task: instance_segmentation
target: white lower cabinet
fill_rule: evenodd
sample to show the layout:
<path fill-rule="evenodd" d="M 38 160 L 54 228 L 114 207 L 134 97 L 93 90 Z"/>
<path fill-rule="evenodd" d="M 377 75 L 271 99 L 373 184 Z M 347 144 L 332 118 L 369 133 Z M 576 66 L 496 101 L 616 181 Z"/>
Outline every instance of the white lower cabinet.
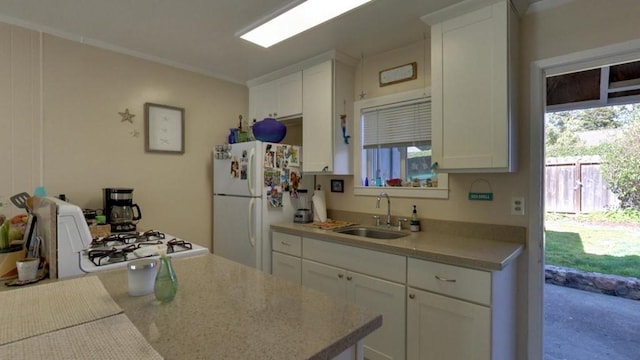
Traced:
<path fill-rule="evenodd" d="M 483 360 L 491 359 L 490 346 L 490 314 L 491 310 L 487 307 L 408 287 L 407 314 L 407 359 L 435 360 L 454 359 Z"/>
<path fill-rule="evenodd" d="M 407 265 L 407 360 L 455 360 L 459 359 L 480 360 L 515 360 L 515 267 L 512 263 L 500 271 L 485 271 L 409 258 Z"/>
<path fill-rule="evenodd" d="M 295 283 L 300 284 L 302 280 L 301 277 L 301 258 L 293 256 L 279 253 L 274 251 L 272 254 L 272 274 L 276 276 L 290 281 Z"/>
<path fill-rule="evenodd" d="M 383 326 L 364 339 L 364 358 L 372 360 L 405 359 L 404 343 L 405 335 L 405 285 L 395 283 L 340 268 L 303 259 L 302 264 L 302 285 L 339 298 L 343 298 L 353 303 L 364 306 L 383 315 Z"/>
<path fill-rule="evenodd" d="M 410 360 L 515 360 L 515 291 L 516 287 L 515 262 L 510 264 L 500 271 L 486 271 L 439 263 L 288 234 L 273 232 L 273 274 L 327 294 L 364 306 L 383 315 L 383 325 L 363 340 L 364 358 L 371 360 L 405 359 Z"/>
<path fill-rule="evenodd" d="M 406 303 L 406 257 L 398 255 L 303 237 L 302 256 L 302 281 L 304 285 L 366 307 L 383 315 L 383 326 L 363 340 L 365 358 L 371 360 L 405 359 Z"/>
<path fill-rule="evenodd" d="M 276 232 L 272 232 L 272 274 L 276 276 L 293 282 L 301 285 L 301 252 L 302 240 L 300 236 Z"/>

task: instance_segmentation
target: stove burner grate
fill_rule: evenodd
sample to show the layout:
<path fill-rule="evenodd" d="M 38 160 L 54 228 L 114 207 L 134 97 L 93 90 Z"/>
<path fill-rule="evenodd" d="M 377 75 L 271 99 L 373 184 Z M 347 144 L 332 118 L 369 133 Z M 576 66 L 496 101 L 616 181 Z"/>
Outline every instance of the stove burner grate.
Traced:
<path fill-rule="evenodd" d="M 117 233 L 101 238 L 94 238 L 90 246 L 91 248 L 108 246 L 121 245 L 126 245 L 136 243 L 148 242 L 152 240 L 160 240 L 165 238 L 165 234 L 155 230 L 149 230 L 142 233 L 135 232 L 131 233 Z"/>
<path fill-rule="evenodd" d="M 138 249 L 148 246 L 155 246 L 164 243 L 167 247 L 167 253 L 173 253 L 193 249 L 192 244 L 183 240 L 179 240 L 175 238 L 164 242 L 165 234 L 154 230 L 151 230 L 143 233 L 120 233 L 97 239 L 93 239 L 90 247 L 86 253 L 90 261 L 96 266 L 102 266 L 116 263 L 125 262 L 141 257 L 136 253 L 132 259 L 129 254 Z M 147 255 L 150 257 L 155 255 Z"/>
<path fill-rule="evenodd" d="M 123 262 L 128 260 L 128 254 L 139 248 L 134 244 L 127 246 L 119 249 L 114 247 L 110 249 L 92 249 L 87 252 L 87 255 L 91 262 L 97 266 L 113 263 Z"/>
<path fill-rule="evenodd" d="M 185 249 L 192 249 L 192 244 L 183 240 L 178 240 L 175 238 L 173 238 L 166 243 L 167 247 L 167 253 L 171 253 L 175 252 L 175 247 L 179 247 Z"/>

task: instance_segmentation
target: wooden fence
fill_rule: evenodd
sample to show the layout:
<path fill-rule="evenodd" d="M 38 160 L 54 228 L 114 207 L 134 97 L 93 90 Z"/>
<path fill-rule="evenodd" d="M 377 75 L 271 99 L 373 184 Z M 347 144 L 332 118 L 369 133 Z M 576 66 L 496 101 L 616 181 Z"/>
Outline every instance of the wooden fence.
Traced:
<path fill-rule="evenodd" d="M 620 202 L 616 196 L 609 190 L 600 170 L 600 156 L 585 156 L 583 157 L 555 157 L 546 159 L 545 174 L 545 211 L 550 212 L 573 213 L 584 213 L 619 208 Z"/>

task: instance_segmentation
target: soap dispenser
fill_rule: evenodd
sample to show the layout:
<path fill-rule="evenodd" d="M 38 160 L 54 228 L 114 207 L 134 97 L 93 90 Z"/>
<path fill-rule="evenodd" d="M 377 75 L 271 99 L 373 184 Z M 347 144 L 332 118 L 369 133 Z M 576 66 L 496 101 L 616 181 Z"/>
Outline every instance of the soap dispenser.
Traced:
<path fill-rule="evenodd" d="M 415 232 L 421 231 L 420 230 L 420 222 L 417 216 L 417 212 L 416 205 L 413 205 L 413 209 L 412 214 L 410 221 L 410 231 Z"/>

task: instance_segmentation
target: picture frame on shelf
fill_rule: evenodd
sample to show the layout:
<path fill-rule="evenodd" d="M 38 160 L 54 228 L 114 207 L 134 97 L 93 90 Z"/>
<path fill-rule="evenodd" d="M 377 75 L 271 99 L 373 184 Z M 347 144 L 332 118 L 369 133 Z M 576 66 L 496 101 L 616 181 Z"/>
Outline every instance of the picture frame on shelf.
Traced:
<path fill-rule="evenodd" d="M 185 129 L 184 108 L 151 103 L 144 103 L 145 127 L 145 152 L 160 153 L 185 154 Z"/>
<path fill-rule="evenodd" d="M 344 191 L 344 180 L 336 179 L 331 179 L 331 192 L 336 192 L 343 193 Z"/>
<path fill-rule="evenodd" d="M 417 79 L 417 62 L 413 62 L 407 64 L 383 70 L 379 72 L 379 86 L 381 87 L 395 84 L 403 82 Z"/>

